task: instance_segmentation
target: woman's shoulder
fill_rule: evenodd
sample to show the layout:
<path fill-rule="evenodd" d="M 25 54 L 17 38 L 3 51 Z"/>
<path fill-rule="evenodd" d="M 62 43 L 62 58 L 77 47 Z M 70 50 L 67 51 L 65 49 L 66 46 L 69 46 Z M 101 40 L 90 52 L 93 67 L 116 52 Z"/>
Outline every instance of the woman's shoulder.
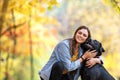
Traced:
<path fill-rule="evenodd" d="M 70 39 L 65 39 L 61 41 L 60 44 L 64 44 L 69 45 Z"/>
<path fill-rule="evenodd" d="M 57 46 L 65 46 L 69 47 L 69 45 L 70 39 L 65 39 L 61 41 L 60 41 Z"/>

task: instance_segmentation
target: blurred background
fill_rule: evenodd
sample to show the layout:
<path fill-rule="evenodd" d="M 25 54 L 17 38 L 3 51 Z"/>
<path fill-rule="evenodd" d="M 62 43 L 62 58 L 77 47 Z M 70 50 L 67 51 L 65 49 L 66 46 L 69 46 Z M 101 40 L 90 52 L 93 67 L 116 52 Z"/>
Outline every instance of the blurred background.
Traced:
<path fill-rule="evenodd" d="M 81 26 L 79 25 L 84 25 L 88 26 L 91 32 L 92 36 L 92 38 L 101 41 L 106 51 L 107 52 L 103 53 L 104 65 L 109 72 L 111 74 L 117 79 L 115 80 L 120 80 L 120 0 L 0 0 L 0 80 L 40 80 L 39 77 L 38 73 L 46 63 L 48 60 L 56 44 L 60 41 L 64 39 L 73 37 L 73 34 L 77 27 Z"/>

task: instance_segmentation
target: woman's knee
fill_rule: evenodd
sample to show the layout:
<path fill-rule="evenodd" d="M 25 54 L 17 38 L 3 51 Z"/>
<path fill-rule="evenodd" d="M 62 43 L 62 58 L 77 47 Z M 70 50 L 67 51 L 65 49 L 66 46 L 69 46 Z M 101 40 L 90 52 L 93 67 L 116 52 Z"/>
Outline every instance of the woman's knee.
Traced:
<path fill-rule="evenodd" d="M 64 64 L 63 66 L 62 62 L 59 61 L 59 62 L 54 63 L 51 71 L 50 78 L 49 80 L 60 80 L 62 75 L 62 73 L 64 69 Z"/>
<path fill-rule="evenodd" d="M 60 61 L 57 62 L 53 64 L 53 68 L 60 70 L 63 70 L 64 68 L 64 66 L 62 62 Z"/>

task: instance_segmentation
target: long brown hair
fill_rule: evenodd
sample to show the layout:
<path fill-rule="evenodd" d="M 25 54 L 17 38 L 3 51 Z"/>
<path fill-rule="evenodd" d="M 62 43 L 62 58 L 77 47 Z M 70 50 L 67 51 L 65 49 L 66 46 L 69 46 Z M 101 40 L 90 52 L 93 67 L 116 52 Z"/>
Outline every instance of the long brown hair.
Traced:
<path fill-rule="evenodd" d="M 76 30 L 73 37 L 70 41 L 70 51 L 72 55 L 72 56 L 71 60 L 74 61 L 77 59 L 78 55 L 78 50 L 76 54 L 76 48 L 77 42 L 75 38 L 75 36 L 78 31 L 78 30 L 85 29 L 88 31 L 88 39 L 87 37 L 86 41 L 90 39 L 91 38 L 90 29 L 89 31 L 88 27 L 84 26 L 79 26 Z"/>

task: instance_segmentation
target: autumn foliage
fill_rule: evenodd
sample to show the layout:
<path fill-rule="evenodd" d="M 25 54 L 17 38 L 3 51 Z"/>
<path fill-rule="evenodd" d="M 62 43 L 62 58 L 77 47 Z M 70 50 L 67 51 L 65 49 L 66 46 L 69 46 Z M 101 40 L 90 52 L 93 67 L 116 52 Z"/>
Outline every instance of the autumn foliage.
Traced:
<path fill-rule="evenodd" d="M 120 26 L 119 28 L 120 22 L 119 24 L 120 18 L 120 8 L 119 4 L 120 4 L 119 0 L 104 0 L 100 1 L 98 0 L 94 1 L 88 0 L 75 0 L 77 1 L 71 0 L 0 0 L 0 80 L 37 80 L 39 79 L 38 72 L 44 65 L 48 60 L 55 46 L 59 41 L 73 36 L 73 31 L 80 25 L 84 25 L 82 24 L 89 26 L 90 29 L 92 34 L 92 38 L 96 39 L 102 42 L 103 45 L 106 51 L 107 52 L 103 53 L 104 65 L 109 72 L 117 79 L 120 77 L 119 72 L 120 74 L 120 66 L 119 68 L 120 62 L 120 48 L 119 50 L 120 44 L 119 45 L 120 39 Z"/>

